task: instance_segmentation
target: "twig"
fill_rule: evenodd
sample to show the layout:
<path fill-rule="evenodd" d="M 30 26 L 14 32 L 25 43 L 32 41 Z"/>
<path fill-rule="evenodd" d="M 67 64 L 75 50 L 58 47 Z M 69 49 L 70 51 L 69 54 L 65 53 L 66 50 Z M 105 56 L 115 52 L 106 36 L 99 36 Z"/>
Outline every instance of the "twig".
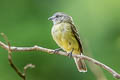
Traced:
<path fill-rule="evenodd" d="M 40 51 L 45 52 L 51 54 L 57 54 L 65 56 L 69 55 L 68 54 L 68 53 L 61 51 L 54 52 L 56 51 L 52 49 L 50 49 L 44 48 L 36 45 L 32 47 L 11 47 L 13 46 L 10 47 L 11 51 Z M 112 74 L 115 78 L 120 79 L 120 74 L 118 73 L 108 66 L 94 59 L 84 55 L 76 55 L 74 54 L 71 56 L 75 57 L 82 58 L 80 59 L 88 60 L 88 61 L 93 63 L 103 68 Z M 5 49 L 8 50 L 9 50 L 9 46 L 8 46 L 2 42 L 0 40 L 0 46 Z"/>
<path fill-rule="evenodd" d="M 4 37 L 4 38 L 8 45 L 7 47 L 8 49 L 7 48 L 8 52 L 8 60 L 11 66 L 20 77 L 24 80 L 26 80 L 26 70 L 29 68 L 34 68 L 35 66 L 31 64 L 27 64 L 24 68 L 24 72 L 23 73 L 21 72 L 20 71 L 13 62 L 12 57 L 12 50 L 9 42 L 7 36 L 3 33 L 0 34 Z"/>
<path fill-rule="evenodd" d="M 96 78 L 96 80 L 108 80 L 104 74 L 102 70 L 99 66 L 91 64 L 92 63 L 88 63 L 88 67 L 89 67 L 91 71 L 94 75 Z M 89 53 L 86 53 L 88 56 L 93 57 L 91 53 L 87 54 Z"/>
<path fill-rule="evenodd" d="M 31 64 L 27 64 L 24 68 L 23 76 L 24 74 L 25 78 L 26 80 L 26 72 L 28 69 L 29 68 L 35 68 L 35 65 Z"/>

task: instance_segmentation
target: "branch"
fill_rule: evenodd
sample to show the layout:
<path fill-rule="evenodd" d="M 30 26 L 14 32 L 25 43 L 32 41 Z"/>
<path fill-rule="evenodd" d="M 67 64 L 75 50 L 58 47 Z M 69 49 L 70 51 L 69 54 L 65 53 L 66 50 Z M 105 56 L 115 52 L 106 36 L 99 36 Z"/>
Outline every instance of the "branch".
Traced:
<path fill-rule="evenodd" d="M 96 78 L 96 80 L 108 80 L 99 66 L 91 64 L 92 63 L 88 63 L 88 67 L 89 67 L 91 71 L 94 75 Z M 93 56 L 90 52 L 89 54 L 88 53 L 85 54 L 88 54 L 89 55 L 88 56 L 93 57 Z"/>
<path fill-rule="evenodd" d="M 11 51 L 40 51 L 45 52 L 51 54 L 57 54 L 65 56 L 68 56 L 68 53 L 61 51 L 56 51 L 52 49 L 50 49 L 44 48 L 36 45 L 32 47 L 13 47 L 15 46 L 11 47 L 13 46 L 10 47 Z M 118 73 L 108 66 L 94 59 L 84 55 L 76 55 L 74 54 L 71 56 L 79 58 L 86 60 L 88 60 L 88 61 L 93 63 L 103 68 L 113 75 L 115 78 L 120 79 L 120 74 Z M 8 46 L 2 42 L 0 40 L 0 46 L 5 49 L 8 50 L 9 50 L 9 46 Z"/>
<path fill-rule="evenodd" d="M 24 72 L 23 73 L 21 72 L 20 71 L 13 62 L 12 57 L 12 50 L 9 42 L 7 36 L 3 33 L 0 34 L 4 37 L 4 38 L 8 45 L 7 47 L 8 53 L 8 60 L 11 66 L 20 77 L 24 80 L 26 80 L 26 70 L 29 68 L 34 68 L 35 66 L 31 64 L 27 64 L 24 68 Z"/>

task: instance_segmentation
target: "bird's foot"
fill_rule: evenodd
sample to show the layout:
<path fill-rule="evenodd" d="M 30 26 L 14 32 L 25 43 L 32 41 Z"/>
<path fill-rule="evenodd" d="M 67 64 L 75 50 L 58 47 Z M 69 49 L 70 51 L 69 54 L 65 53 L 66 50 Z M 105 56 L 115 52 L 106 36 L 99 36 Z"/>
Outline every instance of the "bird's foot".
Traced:
<path fill-rule="evenodd" d="M 72 53 L 74 49 L 74 47 L 70 53 L 68 53 L 68 57 L 71 58 L 72 58 Z"/>
<path fill-rule="evenodd" d="M 55 54 L 61 50 L 63 49 L 59 48 L 57 49 L 55 49 L 54 52 Z"/>
<path fill-rule="evenodd" d="M 72 52 L 70 52 L 70 54 L 69 52 L 67 56 L 70 58 L 72 58 Z"/>

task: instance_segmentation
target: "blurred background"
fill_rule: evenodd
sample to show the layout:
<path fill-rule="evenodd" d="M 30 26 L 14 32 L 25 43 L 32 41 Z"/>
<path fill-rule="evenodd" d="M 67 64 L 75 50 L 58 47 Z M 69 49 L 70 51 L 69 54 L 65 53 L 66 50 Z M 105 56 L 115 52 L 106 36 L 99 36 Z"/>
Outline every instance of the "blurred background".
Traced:
<path fill-rule="evenodd" d="M 7 35 L 12 46 L 32 46 L 37 45 L 48 48 L 54 49 L 58 48 L 58 47 L 51 37 L 51 32 L 52 22 L 48 21 L 48 17 L 52 16 L 55 12 L 63 12 L 68 14 L 72 16 L 75 24 L 79 32 L 80 36 L 84 49 L 84 54 L 92 57 L 95 59 L 100 61 L 109 66 L 115 70 L 120 73 L 120 66 L 119 62 L 120 58 L 120 1 L 118 0 L 0 0 L 0 33 L 3 32 Z M 102 69 L 91 63 L 86 61 L 88 68 L 88 72 L 86 73 L 78 73 L 77 69 L 73 60 L 67 57 L 58 55 L 52 55 L 42 52 L 36 51 L 32 51 L 34 52 L 13 52 L 13 60 L 20 70 L 23 71 L 23 68 L 26 64 L 31 63 L 36 65 L 36 67 L 37 68 L 28 70 L 27 75 L 27 80 L 116 80 L 112 75 L 103 69 Z M 1 48 L 0 49 L 0 80 L 22 80 L 10 66 L 8 63 L 7 55 L 7 51 Z M 0 41 L 6 42 L 2 39 L 4 38 L 0 36 Z"/>

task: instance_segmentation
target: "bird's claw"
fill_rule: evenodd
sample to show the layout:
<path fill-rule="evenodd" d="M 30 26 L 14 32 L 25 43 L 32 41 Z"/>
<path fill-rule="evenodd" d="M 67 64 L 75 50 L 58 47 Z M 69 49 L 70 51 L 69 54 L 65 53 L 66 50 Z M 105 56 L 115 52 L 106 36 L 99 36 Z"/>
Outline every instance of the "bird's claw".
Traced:
<path fill-rule="evenodd" d="M 54 52 L 55 54 L 61 50 L 61 48 L 57 48 L 59 49 L 55 49 Z"/>
<path fill-rule="evenodd" d="M 72 58 L 72 52 L 70 52 L 70 54 L 69 52 L 67 56 L 70 58 Z"/>
<path fill-rule="evenodd" d="M 72 58 L 72 53 L 74 49 L 74 47 L 70 53 L 68 53 L 68 57 L 71 58 Z"/>

